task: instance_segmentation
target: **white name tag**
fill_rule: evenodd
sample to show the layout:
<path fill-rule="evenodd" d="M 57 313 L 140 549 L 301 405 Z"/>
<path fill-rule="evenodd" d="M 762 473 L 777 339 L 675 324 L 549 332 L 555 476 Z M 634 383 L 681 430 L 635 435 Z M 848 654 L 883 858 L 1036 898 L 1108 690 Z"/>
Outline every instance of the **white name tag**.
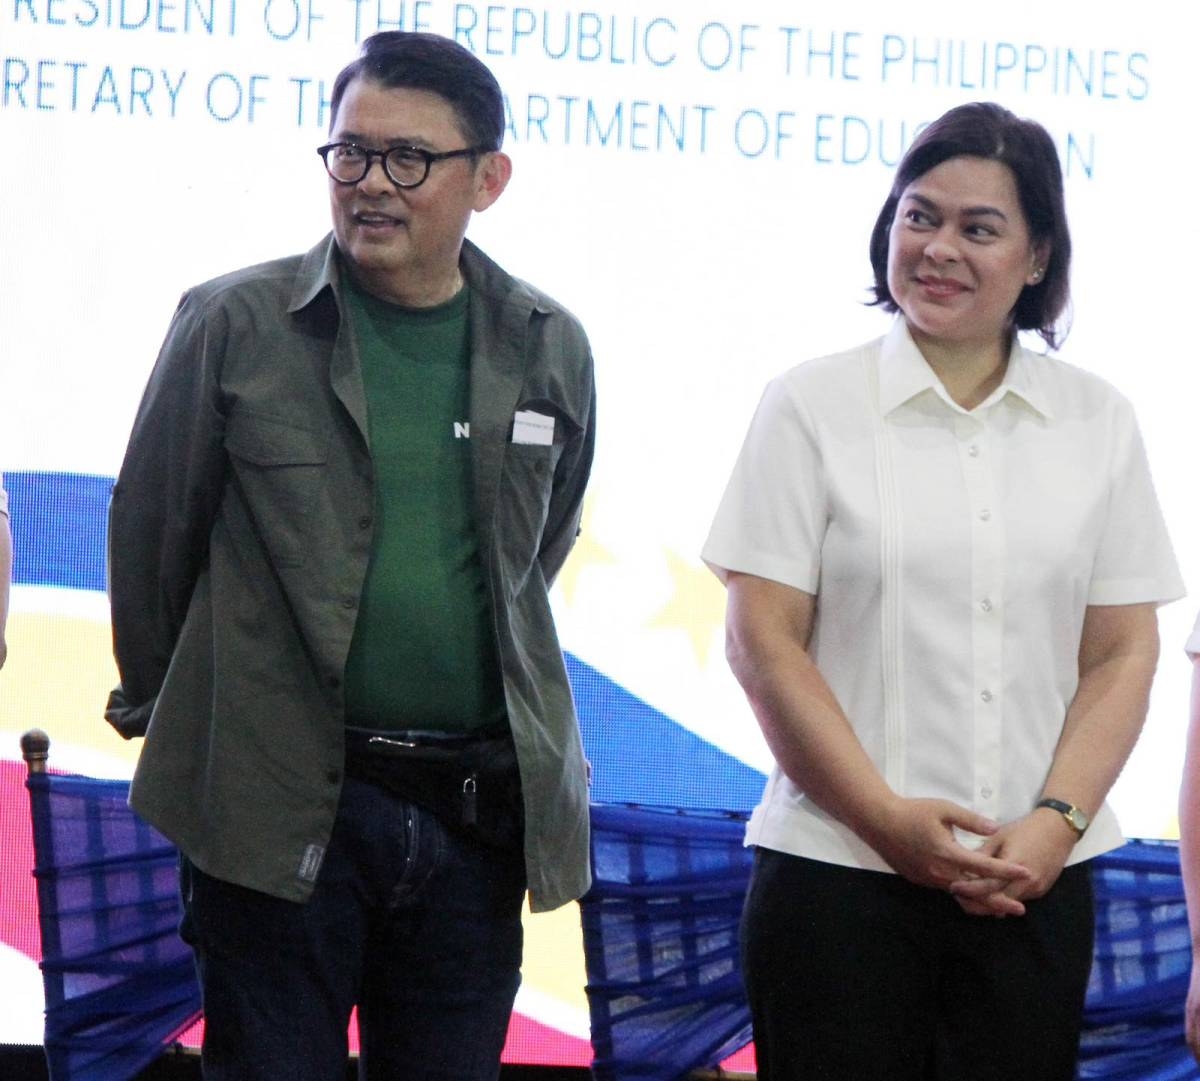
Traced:
<path fill-rule="evenodd" d="M 512 441 L 514 444 L 549 445 L 553 444 L 555 421 L 554 417 L 527 410 L 515 412 Z"/>

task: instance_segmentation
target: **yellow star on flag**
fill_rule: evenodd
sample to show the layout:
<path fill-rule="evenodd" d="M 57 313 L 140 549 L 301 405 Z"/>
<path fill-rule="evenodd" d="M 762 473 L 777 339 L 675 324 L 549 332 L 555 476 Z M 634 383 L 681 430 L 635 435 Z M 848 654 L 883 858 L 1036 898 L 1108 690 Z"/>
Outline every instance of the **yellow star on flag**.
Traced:
<path fill-rule="evenodd" d="M 596 540 L 592 526 L 594 520 L 593 503 L 589 501 L 585 506 L 580 534 L 555 583 L 555 588 L 561 590 L 564 598 L 568 605 L 573 603 L 580 576 L 583 570 L 590 566 L 615 565 L 618 561 L 611 551 Z"/>
<path fill-rule="evenodd" d="M 723 624 L 725 611 L 725 590 L 713 573 L 700 563 L 686 559 L 668 550 L 665 555 L 674 587 L 670 600 L 650 621 L 650 627 L 681 629 L 689 636 L 699 667 L 707 666 L 716 629 Z"/>

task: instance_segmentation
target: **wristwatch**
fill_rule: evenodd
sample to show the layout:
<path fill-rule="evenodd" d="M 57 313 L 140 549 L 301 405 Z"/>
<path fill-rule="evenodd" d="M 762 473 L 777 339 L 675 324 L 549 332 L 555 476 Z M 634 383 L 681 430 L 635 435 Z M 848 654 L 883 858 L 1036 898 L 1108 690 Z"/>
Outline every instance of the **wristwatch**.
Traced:
<path fill-rule="evenodd" d="M 1086 813 L 1072 804 L 1052 798 L 1045 798 L 1036 803 L 1037 808 L 1045 807 L 1059 812 L 1078 837 L 1082 837 L 1090 824 L 1090 820 Z"/>

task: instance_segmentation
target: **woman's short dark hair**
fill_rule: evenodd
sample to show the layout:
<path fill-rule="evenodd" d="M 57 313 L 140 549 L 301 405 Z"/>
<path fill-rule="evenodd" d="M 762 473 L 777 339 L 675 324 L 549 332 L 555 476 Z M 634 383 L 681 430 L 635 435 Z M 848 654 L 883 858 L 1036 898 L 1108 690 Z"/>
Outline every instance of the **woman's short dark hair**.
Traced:
<path fill-rule="evenodd" d="M 335 123 L 340 103 L 350 83 L 356 79 L 363 79 L 387 88 L 410 88 L 434 93 L 449 103 L 469 144 L 488 150 L 500 150 L 506 125 L 502 92 L 493 74 L 472 52 L 448 38 L 430 33 L 387 31 L 374 34 L 364 40 L 359 55 L 336 76 L 330 99 L 331 127 Z"/>
<path fill-rule="evenodd" d="M 873 303 L 893 312 L 899 309 L 886 283 L 890 233 L 897 206 L 905 189 L 918 178 L 951 158 L 967 156 L 996 161 L 1009 167 L 1015 180 L 1019 201 L 1035 245 L 1046 244 L 1050 253 L 1041 280 L 1022 289 L 1012 314 L 1017 330 L 1035 330 L 1051 348 L 1057 346 L 1066 332 L 1058 333 L 1058 323 L 1069 305 L 1069 275 L 1071 244 L 1066 216 L 1062 173 L 1057 151 L 1047 131 L 1035 121 L 1020 118 L 995 103 L 974 103 L 955 107 L 921 130 L 899 164 L 891 190 L 878 216 L 870 239 L 870 257 L 875 279 Z"/>

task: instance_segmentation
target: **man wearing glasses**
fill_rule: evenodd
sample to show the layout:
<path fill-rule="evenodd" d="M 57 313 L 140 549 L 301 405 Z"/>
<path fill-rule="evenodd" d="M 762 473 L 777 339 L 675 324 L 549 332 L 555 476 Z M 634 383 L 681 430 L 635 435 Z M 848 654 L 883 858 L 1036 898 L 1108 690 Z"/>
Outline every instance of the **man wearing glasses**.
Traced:
<path fill-rule="evenodd" d="M 331 140 L 318 150 L 329 176 L 334 231 L 307 254 L 235 272 L 194 289 L 182 299 L 142 402 L 110 508 L 110 577 L 115 649 L 121 678 L 106 715 L 124 736 L 147 736 L 130 794 L 133 806 L 181 847 L 186 936 L 194 947 L 205 999 L 205 1078 L 333 1081 L 344 1074 L 351 1007 L 358 1006 L 365 1078 L 494 1079 L 519 978 L 523 892 L 535 911 L 565 904 L 588 887 L 587 771 L 546 592 L 575 539 L 594 445 L 592 362 L 583 329 L 561 306 L 503 271 L 463 238 L 470 216 L 496 202 L 510 177 L 500 87 L 472 53 L 439 36 L 392 32 L 372 36 L 333 86 Z"/>

